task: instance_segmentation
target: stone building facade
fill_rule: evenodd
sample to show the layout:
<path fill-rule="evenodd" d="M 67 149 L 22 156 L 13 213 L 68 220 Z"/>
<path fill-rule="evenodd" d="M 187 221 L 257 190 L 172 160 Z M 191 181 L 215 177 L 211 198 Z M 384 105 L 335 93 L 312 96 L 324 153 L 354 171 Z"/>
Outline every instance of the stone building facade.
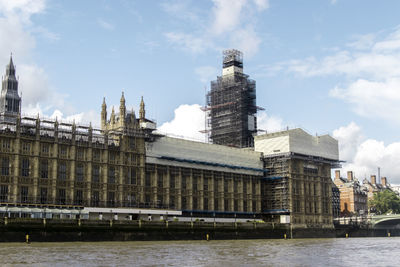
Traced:
<path fill-rule="evenodd" d="M 112 108 L 111 116 L 107 117 L 107 105 L 104 98 L 101 110 L 101 127 L 97 130 L 90 125 L 86 126 L 52 120 L 20 116 L 20 111 L 5 115 L 13 119 L 0 121 L 0 205 L 90 209 L 100 216 L 105 210 L 129 214 L 145 211 L 148 215 L 156 209 L 164 211 L 158 213 L 178 211 L 187 216 L 262 218 L 268 221 L 279 222 L 281 215 L 288 216 L 291 223 L 299 227 L 332 227 L 332 191 L 330 174 L 331 168 L 338 165 L 338 145 L 336 140 L 329 136 L 312 136 L 300 129 L 295 129 L 254 137 L 254 148 L 241 149 L 222 145 L 210 144 L 169 137 L 157 133 L 155 123 L 145 117 L 145 105 L 142 97 L 138 119 L 134 111 L 126 111 L 124 94 L 122 94 L 118 113 Z M 12 64 L 11 60 L 6 72 L 14 75 Z M 18 96 L 18 87 L 13 85 L 13 95 Z M 2 99 L 8 95 L 2 93 Z"/>
<path fill-rule="evenodd" d="M 331 168 L 339 166 L 337 140 L 327 135 L 314 137 L 299 128 L 275 133 L 267 134 L 255 137 L 255 150 L 263 152 L 264 167 L 266 173 L 262 185 L 262 211 L 266 220 L 277 221 L 280 215 L 288 215 L 292 224 L 301 227 L 332 227 L 332 195 Z"/>
<path fill-rule="evenodd" d="M 163 136 L 159 136 L 154 141 L 146 143 L 146 181 L 151 188 L 146 193 L 149 200 L 162 206 L 194 214 L 208 214 L 212 213 L 238 215 L 251 215 L 261 212 L 261 181 L 264 173 L 261 158 L 261 153 L 218 145 L 214 145 Z"/>
<path fill-rule="evenodd" d="M 347 174 L 347 178 L 340 177 L 340 171 L 336 169 L 335 173 L 334 184 L 339 188 L 340 194 L 340 204 L 341 216 L 362 215 L 368 213 L 368 196 L 367 189 L 360 184 L 358 180 L 353 177 L 353 172 L 349 171 Z"/>
<path fill-rule="evenodd" d="M 135 205 L 144 201 L 141 185 L 144 178 L 145 155 L 144 146 L 144 134 L 138 132 L 134 135 L 112 135 L 87 127 L 53 121 L 18 117 L 15 125 L 3 125 L 0 134 L 0 156 L 1 160 L 0 197 L 0 202 L 13 203 L 69 205 L 104 207 L 126 207 Z"/>
<path fill-rule="evenodd" d="M 369 200 L 373 199 L 374 195 L 374 194 L 387 190 L 393 191 L 392 187 L 390 185 L 387 181 L 387 178 L 385 177 L 381 177 L 381 183 L 378 183 L 376 179 L 376 175 L 371 175 L 371 180 L 369 181 L 366 179 L 363 180 L 363 185 L 366 189 L 368 193 L 368 200 Z"/>

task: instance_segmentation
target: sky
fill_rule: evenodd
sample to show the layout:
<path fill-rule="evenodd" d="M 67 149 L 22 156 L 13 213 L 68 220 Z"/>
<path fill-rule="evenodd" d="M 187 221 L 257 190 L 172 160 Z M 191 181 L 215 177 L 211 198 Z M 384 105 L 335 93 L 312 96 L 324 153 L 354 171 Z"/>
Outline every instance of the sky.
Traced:
<path fill-rule="evenodd" d="M 141 96 L 145 100 L 147 117 L 156 121 L 160 132 L 202 141 L 205 137 L 198 131 L 204 128 L 205 116 L 199 108 L 205 104 L 205 91 L 209 89 L 210 84 L 222 71 L 222 50 L 233 48 L 241 50 L 244 55 L 244 72 L 257 83 L 257 105 L 266 108 L 258 113 L 258 128 L 270 132 L 299 126 L 312 135 L 330 134 L 339 141 L 340 159 L 344 161 L 342 173 L 352 169 L 359 180 L 377 173 L 377 168 L 381 167 L 381 175 L 388 177 L 389 183 L 400 184 L 400 35 L 400 1 L 346 0 L 172 0 L 148 1 L 120 0 L 0 0 L 0 71 L 3 75 L 11 53 L 19 76 L 23 114 L 54 118 L 99 126 L 102 100 L 105 96 L 109 112 L 114 105 L 117 110 L 122 91 L 124 92 L 128 109 L 134 109 L 137 114 Z"/>

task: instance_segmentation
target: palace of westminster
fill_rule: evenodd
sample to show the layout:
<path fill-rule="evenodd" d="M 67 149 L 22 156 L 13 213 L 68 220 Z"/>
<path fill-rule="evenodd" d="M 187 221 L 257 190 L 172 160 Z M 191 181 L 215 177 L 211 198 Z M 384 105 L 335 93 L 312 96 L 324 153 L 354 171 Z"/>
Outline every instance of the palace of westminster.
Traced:
<path fill-rule="evenodd" d="M 211 143 L 205 143 L 170 137 L 157 132 L 155 123 L 146 118 L 144 101 L 142 97 L 138 114 L 126 109 L 124 93 L 120 100 L 119 112 L 112 111 L 108 117 L 105 98 L 101 108 L 101 129 L 53 120 L 21 116 L 21 98 L 19 94 L 15 67 L 11 57 L 2 81 L 0 101 L 0 207 L 24 207 L 70 209 L 125 210 L 127 214 L 146 213 L 146 209 L 170 212 L 179 211 L 182 216 L 255 218 L 278 222 L 284 214 L 294 226 L 309 226 L 332 227 L 332 191 L 331 168 L 339 166 L 338 142 L 328 135 L 313 136 L 300 129 L 293 129 L 272 133 L 257 134 L 255 95 L 255 81 L 249 79 L 243 72 L 242 54 L 236 50 L 226 50 L 224 54 L 222 75 L 212 82 L 205 109 L 209 116 Z"/>

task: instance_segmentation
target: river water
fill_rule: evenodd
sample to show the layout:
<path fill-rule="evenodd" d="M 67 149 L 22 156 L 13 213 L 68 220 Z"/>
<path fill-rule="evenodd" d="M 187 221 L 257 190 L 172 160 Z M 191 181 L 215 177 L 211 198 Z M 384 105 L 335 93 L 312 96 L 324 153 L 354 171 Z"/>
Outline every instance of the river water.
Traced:
<path fill-rule="evenodd" d="M 0 243 L 0 266 L 20 266 L 24 265 L 37 266 L 184 266 L 299 266 L 400 266 L 400 237 L 387 237 L 385 238 L 314 239 L 272 240 L 197 241 L 125 242 L 82 242 L 60 243 Z"/>

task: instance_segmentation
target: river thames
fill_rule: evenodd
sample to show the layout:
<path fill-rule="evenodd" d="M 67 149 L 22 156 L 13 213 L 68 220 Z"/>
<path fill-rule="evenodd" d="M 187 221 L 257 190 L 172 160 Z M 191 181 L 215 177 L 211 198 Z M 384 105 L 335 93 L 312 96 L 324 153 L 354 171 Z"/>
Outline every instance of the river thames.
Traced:
<path fill-rule="evenodd" d="M 20 266 L 24 265 L 37 266 L 325 266 L 399 266 L 400 250 L 400 238 L 390 238 L 385 238 L 318 239 L 268 240 L 195 241 L 126 242 L 82 242 L 60 243 L 0 243 L 1 266 Z"/>

